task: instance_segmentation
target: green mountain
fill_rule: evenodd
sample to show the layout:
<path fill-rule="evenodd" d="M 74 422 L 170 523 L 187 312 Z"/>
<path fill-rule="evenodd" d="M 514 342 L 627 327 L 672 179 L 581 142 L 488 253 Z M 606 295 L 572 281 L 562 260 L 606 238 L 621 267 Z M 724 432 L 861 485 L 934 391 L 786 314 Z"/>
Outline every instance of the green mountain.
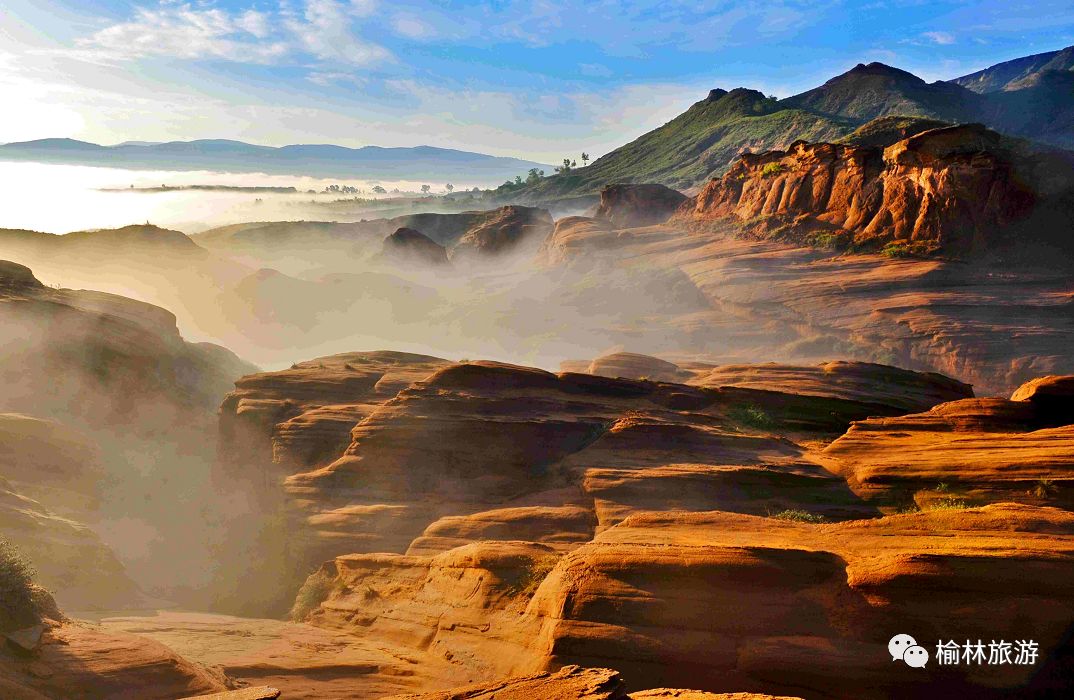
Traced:
<path fill-rule="evenodd" d="M 1061 50 L 1038 54 L 1001 63 L 950 81 L 980 94 L 1010 90 L 1016 90 L 1026 86 L 1039 74 L 1046 71 L 1074 71 L 1074 45 Z"/>
<path fill-rule="evenodd" d="M 737 88 L 729 92 L 719 89 L 710 91 L 708 96 L 668 123 L 598 159 L 589 166 L 551 177 L 525 187 L 525 197 L 534 199 L 592 192 L 611 182 L 656 182 L 679 188 L 688 188 L 725 169 L 731 160 L 744 150 L 766 150 L 788 144 L 795 139 L 830 140 L 851 132 L 857 124 L 850 120 L 829 117 L 790 107 L 755 90 Z"/>
<path fill-rule="evenodd" d="M 504 201 L 537 202 L 597 193 L 606 184 L 652 182 L 688 190 L 724 172 L 738 154 L 786 147 L 799 138 L 807 141 L 847 139 L 860 127 L 886 117 L 899 117 L 902 121 L 879 121 L 853 139 L 860 143 L 884 142 L 902 130 L 918 131 L 926 124 L 979 122 L 1001 132 L 1055 146 L 1074 148 L 1074 70 L 1074 47 L 1012 61 L 951 81 L 927 82 L 909 72 L 879 63 L 861 64 L 811 90 L 778 101 L 750 89 L 715 90 L 675 119 L 594 161 L 591 165 L 521 185 L 501 187 L 500 192 Z"/>
<path fill-rule="evenodd" d="M 929 117 L 949 121 L 960 121 L 968 114 L 980 109 L 983 97 L 955 84 L 939 81 L 930 84 L 910 73 L 881 63 L 859 64 L 849 71 L 830 80 L 822 86 L 782 100 L 784 104 L 827 116 L 849 118 L 861 123 L 883 116 L 894 115 L 908 115 Z"/>

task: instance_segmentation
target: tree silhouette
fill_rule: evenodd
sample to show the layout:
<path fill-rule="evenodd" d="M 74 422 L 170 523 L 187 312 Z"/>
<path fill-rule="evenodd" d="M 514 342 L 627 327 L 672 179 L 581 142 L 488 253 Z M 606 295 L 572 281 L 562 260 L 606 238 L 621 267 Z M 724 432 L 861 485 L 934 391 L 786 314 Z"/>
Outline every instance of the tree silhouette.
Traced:
<path fill-rule="evenodd" d="M 431 186 L 427 184 L 425 184 L 421 186 L 421 191 L 423 194 L 427 194 L 431 191 Z"/>
<path fill-rule="evenodd" d="M 581 158 L 583 162 L 583 165 L 586 165 L 590 159 L 590 156 L 585 152 L 581 153 Z"/>
<path fill-rule="evenodd" d="M 449 183 L 445 185 L 445 189 L 450 193 L 454 190 L 454 186 L 450 183 Z"/>

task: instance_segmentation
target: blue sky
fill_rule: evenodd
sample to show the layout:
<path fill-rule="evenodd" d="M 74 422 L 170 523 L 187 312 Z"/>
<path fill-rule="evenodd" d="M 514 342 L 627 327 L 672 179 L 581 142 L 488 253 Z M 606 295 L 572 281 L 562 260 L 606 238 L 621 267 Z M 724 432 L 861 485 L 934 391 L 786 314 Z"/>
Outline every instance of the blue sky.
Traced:
<path fill-rule="evenodd" d="M 5 0 L 0 10 L 0 89 L 8 106 L 0 116 L 0 142 L 59 135 L 96 141 L 234 138 L 262 144 L 315 143 L 442 146 L 551 161 L 585 150 L 597 156 L 672 118 L 714 87 L 748 86 L 783 97 L 814 86 L 860 62 L 883 61 L 932 80 L 955 77 L 1003 60 L 1074 44 L 1074 4 L 1067 0 L 960 2 L 854 2 L 789 0 L 744 2 L 477 0 Z"/>

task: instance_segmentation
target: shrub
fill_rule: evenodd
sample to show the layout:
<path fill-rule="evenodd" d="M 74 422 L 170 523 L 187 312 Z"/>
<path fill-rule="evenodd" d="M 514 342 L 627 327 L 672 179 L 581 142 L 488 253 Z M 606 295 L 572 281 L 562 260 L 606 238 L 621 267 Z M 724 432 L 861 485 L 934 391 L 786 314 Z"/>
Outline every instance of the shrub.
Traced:
<path fill-rule="evenodd" d="M 901 258 L 906 258 L 911 256 L 911 252 L 908 246 L 904 244 L 894 243 L 889 243 L 880 251 L 883 256 L 894 259 Z"/>
<path fill-rule="evenodd" d="M 35 586 L 32 580 L 37 573 L 32 566 L 23 556 L 16 545 L 0 537 L 0 610 L 0 619 L 5 622 L 19 624 L 30 621 L 37 617 L 35 601 Z"/>
<path fill-rule="evenodd" d="M 1049 498 L 1055 495 L 1058 491 L 1058 486 L 1050 479 L 1039 479 L 1030 491 L 1030 494 L 1038 498 L 1043 499 Z"/>
<path fill-rule="evenodd" d="M 543 581 L 554 568 L 560 557 L 553 555 L 533 559 L 523 571 L 513 588 L 522 596 L 532 596 Z"/>
<path fill-rule="evenodd" d="M 308 577 L 298 592 L 290 613 L 293 622 L 304 622 L 328 597 L 332 592 L 335 586 L 334 577 L 321 568 Z"/>
<path fill-rule="evenodd" d="M 762 178 L 776 175 L 783 172 L 786 168 L 780 163 L 772 162 L 764 165 L 761 171 Z"/>
<path fill-rule="evenodd" d="M 835 249 L 841 247 L 843 243 L 843 237 L 838 234 L 825 232 L 817 234 L 813 236 L 811 242 L 813 246 L 828 249 Z"/>
<path fill-rule="evenodd" d="M 773 427 L 775 423 L 771 416 L 760 407 L 755 404 L 748 404 L 736 406 L 729 411 L 729 416 L 735 421 L 741 424 L 760 429 L 765 429 Z"/>
<path fill-rule="evenodd" d="M 786 521 L 810 523 L 816 524 L 827 522 L 827 520 L 824 516 L 797 509 L 787 509 L 767 516 L 772 518 Z"/>

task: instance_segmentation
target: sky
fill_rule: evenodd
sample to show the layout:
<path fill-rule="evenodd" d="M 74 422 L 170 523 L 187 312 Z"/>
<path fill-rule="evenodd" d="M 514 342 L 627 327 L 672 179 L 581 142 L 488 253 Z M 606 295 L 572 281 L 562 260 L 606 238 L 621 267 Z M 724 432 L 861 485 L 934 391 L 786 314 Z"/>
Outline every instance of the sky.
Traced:
<path fill-rule="evenodd" d="M 400 146 L 429 145 L 554 162 L 585 152 L 596 157 L 675 117 L 713 88 L 750 87 L 781 98 L 813 87 L 861 62 L 878 61 L 906 69 L 930 81 L 957 77 L 1004 60 L 1074 45 L 1074 3 L 1069 0 L 930 1 L 754 0 L 750 2 L 655 0 L 422 0 L 3 0 L 0 9 L 0 142 L 64 136 L 101 143 L 227 138 L 268 145 L 299 143 Z"/>

